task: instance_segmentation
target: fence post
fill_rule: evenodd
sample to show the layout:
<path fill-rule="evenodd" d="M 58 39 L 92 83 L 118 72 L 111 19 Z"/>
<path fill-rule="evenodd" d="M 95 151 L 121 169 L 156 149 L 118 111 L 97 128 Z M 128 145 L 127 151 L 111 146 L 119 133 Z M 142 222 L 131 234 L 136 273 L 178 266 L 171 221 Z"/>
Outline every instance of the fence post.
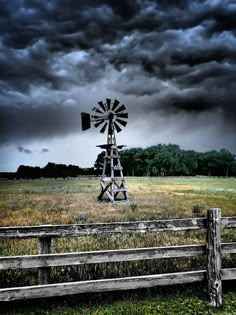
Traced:
<path fill-rule="evenodd" d="M 50 254 L 51 252 L 51 237 L 46 237 L 42 238 L 39 238 L 39 254 Z M 38 280 L 39 284 L 48 284 L 50 280 L 50 271 L 51 271 L 50 267 L 40 267 L 38 271 Z"/>
<path fill-rule="evenodd" d="M 221 209 L 216 208 L 208 209 L 208 222 L 207 237 L 208 241 L 207 248 L 207 273 L 209 300 L 210 305 L 215 306 L 213 307 L 218 307 L 222 305 L 222 292 L 221 269 L 221 262 L 222 258 L 221 253 Z"/>

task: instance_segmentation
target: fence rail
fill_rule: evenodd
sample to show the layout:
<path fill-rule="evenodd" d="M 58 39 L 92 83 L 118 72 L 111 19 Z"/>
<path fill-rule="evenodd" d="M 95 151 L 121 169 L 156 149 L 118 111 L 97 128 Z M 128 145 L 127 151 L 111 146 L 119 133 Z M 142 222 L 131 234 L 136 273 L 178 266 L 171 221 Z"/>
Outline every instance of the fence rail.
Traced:
<path fill-rule="evenodd" d="M 67 265 L 80 265 L 100 263 L 146 260 L 165 258 L 190 257 L 206 255 L 206 245 L 181 245 L 179 246 L 173 246 L 159 247 L 145 248 L 125 249 L 117 250 L 95 251 L 64 253 L 35 255 L 13 256 L 0 257 L 0 270 L 19 269 L 50 267 L 55 267 Z M 222 243 L 222 255 L 236 253 L 236 241 L 231 243 Z"/>
<path fill-rule="evenodd" d="M 84 224 L 51 225 L 26 226 L 6 227 L 0 227 L 0 239 L 22 239 L 48 237 L 73 237 L 104 234 L 135 233 L 157 232 L 166 231 L 181 231 L 201 229 L 207 228 L 207 218 L 190 218 L 188 219 L 156 220 L 150 221 L 139 221 L 106 223 Z M 222 217 L 221 226 L 225 228 L 236 228 L 236 217 Z"/>
<path fill-rule="evenodd" d="M 4 240 L 32 238 L 38 238 L 40 243 L 39 255 L 12 256 L 0 257 L 0 270 L 39 268 L 39 285 L 33 286 L 0 289 L 0 301 L 6 301 L 64 295 L 91 292 L 132 289 L 166 285 L 197 282 L 207 280 L 210 304 L 219 307 L 222 303 L 222 280 L 229 280 L 236 279 L 236 268 L 226 269 L 221 269 L 221 261 L 223 255 L 236 253 L 236 242 L 226 243 L 221 243 L 221 228 L 236 228 L 236 217 L 221 217 L 221 209 L 209 209 L 207 218 L 176 219 L 168 220 L 145 221 L 87 224 L 61 225 L 51 225 L 7 227 L 0 228 L 0 239 Z M 145 276 L 83 281 L 54 284 L 49 284 L 50 267 L 69 265 L 79 265 L 111 262 L 144 260 L 181 257 L 203 256 L 207 255 L 207 266 L 206 270 L 173 273 Z M 169 231 L 176 231 L 197 230 L 206 228 L 207 234 L 207 245 L 187 245 L 111 250 L 51 254 L 51 238 L 56 237 L 68 237 L 123 233 L 139 233 Z"/>
<path fill-rule="evenodd" d="M 107 223 L 83 224 L 52 225 L 29 226 L 7 227 L 0 228 L 0 239 L 17 239 L 30 238 L 53 237 L 73 237 L 95 235 L 105 234 L 136 233 L 156 232 L 167 231 L 179 231 L 192 230 L 206 228 L 206 219 L 202 218 L 192 218 L 190 219 L 180 219 L 166 220 L 146 221 L 121 222 Z M 236 221 L 232 223 L 236 225 Z"/>

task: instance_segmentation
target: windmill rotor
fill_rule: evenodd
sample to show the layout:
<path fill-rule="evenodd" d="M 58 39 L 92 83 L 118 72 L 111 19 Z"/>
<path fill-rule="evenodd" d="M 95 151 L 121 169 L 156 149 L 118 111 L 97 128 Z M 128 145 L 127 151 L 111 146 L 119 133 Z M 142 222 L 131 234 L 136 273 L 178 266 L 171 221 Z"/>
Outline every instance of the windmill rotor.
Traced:
<path fill-rule="evenodd" d="M 93 123 L 94 127 L 99 129 L 100 132 L 103 133 L 107 130 L 110 135 L 114 130 L 118 133 L 122 131 L 123 127 L 127 126 L 128 117 L 128 113 L 124 104 L 120 104 L 120 103 L 116 98 L 113 103 L 112 100 L 106 97 L 106 102 L 100 101 L 97 104 L 97 106 L 93 107 L 91 115 L 87 113 L 81 113 L 82 129 L 83 131 L 89 129 L 91 126 L 91 122 Z"/>
<path fill-rule="evenodd" d="M 115 99 L 112 103 L 111 99 L 107 98 L 105 102 L 99 101 L 97 106 L 92 109 L 91 121 L 92 121 L 95 128 L 98 128 L 101 133 L 104 133 L 107 129 L 109 133 L 111 133 L 113 129 L 114 130 L 119 133 L 123 130 L 121 129 L 127 125 L 128 115 L 126 108 L 124 104 L 121 105 L 119 101 Z"/>

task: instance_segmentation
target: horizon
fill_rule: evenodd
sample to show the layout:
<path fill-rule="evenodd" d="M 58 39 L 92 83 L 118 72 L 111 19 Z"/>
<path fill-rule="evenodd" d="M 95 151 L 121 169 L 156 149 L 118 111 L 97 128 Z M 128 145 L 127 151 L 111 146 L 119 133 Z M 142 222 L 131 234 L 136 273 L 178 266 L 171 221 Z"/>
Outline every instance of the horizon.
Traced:
<path fill-rule="evenodd" d="M 22 164 L 18 165 L 16 170 L 14 171 L 0 171 L 0 173 L 16 173 L 18 169 L 20 166 L 39 167 L 42 169 L 43 168 L 49 164 L 51 163 L 57 165 L 62 164 L 67 166 L 71 165 L 73 166 L 77 166 L 82 169 L 90 168 L 94 168 L 94 166 L 96 159 L 95 159 L 93 163 L 93 165 L 87 166 L 82 166 L 77 164 L 65 163 L 57 163 L 53 161 L 49 161 L 44 164 L 40 165 L 32 165 L 26 164 L 28 165 Z M 179 149 L 186 152 L 189 151 L 195 151 L 193 152 L 202 154 L 214 151 L 219 152 L 222 150 L 225 150 L 225 148 L 221 148 L 218 150 L 203 151 L 199 151 L 187 149 L 183 149 L 179 146 Z M 120 150 L 120 151 L 128 149 L 128 150 L 133 149 L 138 149 L 140 148 L 144 150 L 150 148 L 148 147 L 130 147 L 132 148 L 128 148 Z M 165 145 L 176 145 L 178 146 L 177 144 L 170 143 L 168 144 L 159 144 L 161 143 L 152 146 Z M 236 154 L 232 152 L 228 151 L 232 154 L 236 157 Z M 99 154 L 100 153 L 104 151 L 105 150 L 100 150 Z M 152 147 L 151 145 L 150 147 Z"/>

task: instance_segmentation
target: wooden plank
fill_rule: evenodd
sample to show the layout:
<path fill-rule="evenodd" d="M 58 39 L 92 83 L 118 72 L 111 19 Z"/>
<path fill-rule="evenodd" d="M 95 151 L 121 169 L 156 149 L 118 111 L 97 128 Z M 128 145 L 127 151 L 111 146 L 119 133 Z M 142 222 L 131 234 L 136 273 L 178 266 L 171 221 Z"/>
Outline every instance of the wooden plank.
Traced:
<path fill-rule="evenodd" d="M 236 242 L 231 242 L 229 243 L 222 243 L 221 246 L 222 253 L 223 255 L 228 254 L 235 254 L 236 252 Z"/>
<path fill-rule="evenodd" d="M 114 201 L 113 197 L 108 189 L 111 187 L 112 183 L 112 182 L 105 184 L 103 180 L 100 180 L 101 189 L 101 193 L 99 194 L 98 199 L 99 200 L 101 201 L 103 199 L 103 195 L 106 194 L 112 203 Z"/>
<path fill-rule="evenodd" d="M 127 189 L 125 188 L 116 188 L 111 190 L 114 192 L 127 192 Z"/>
<path fill-rule="evenodd" d="M 50 254 L 51 252 L 51 238 L 49 237 L 45 238 L 40 238 L 39 241 L 39 254 L 41 255 L 46 254 Z M 38 278 L 39 284 L 48 284 L 50 280 L 50 268 L 45 268 L 44 266 L 41 268 L 39 268 L 38 273 Z"/>
<path fill-rule="evenodd" d="M 110 262 L 129 261 L 156 259 L 162 258 L 187 257 L 205 255 L 206 251 L 206 245 L 184 245 L 182 246 L 172 246 L 164 247 L 144 248 L 114 250 L 100 251 L 94 251 L 74 253 L 68 253 L 44 255 L 36 255 L 4 257 L 0 257 L 0 270 L 24 268 L 42 268 L 51 266 L 77 265 L 86 264 L 90 264 Z"/>
<path fill-rule="evenodd" d="M 132 277 L 109 279 L 75 282 L 64 283 L 45 285 L 10 288 L 6 289 L 0 289 L 0 301 L 24 300 L 25 299 L 41 298 L 59 296 L 75 294 L 97 292 L 137 289 L 142 288 L 149 288 L 157 286 L 164 286 L 169 285 L 190 283 L 202 281 L 205 279 L 206 271 L 200 270 L 202 271 L 194 271 L 164 274 L 143 276 L 137 277 Z"/>
<path fill-rule="evenodd" d="M 226 268 L 228 269 L 223 269 L 221 270 L 222 280 L 236 280 L 236 268 Z"/>
<path fill-rule="evenodd" d="M 0 270 L 16 269 L 39 268 L 56 266 L 88 264 L 123 261 L 141 260 L 145 260 L 163 258 L 185 257 L 205 255 L 206 251 L 206 245 L 185 245 L 183 246 L 173 246 L 149 248 L 128 249 L 101 251 L 94 251 L 75 253 L 62 253 L 46 255 L 35 255 L 13 256 L 0 257 Z M 222 255 L 236 253 L 236 242 L 230 243 L 222 243 Z"/>
<path fill-rule="evenodd" d="M 220 307 L 222 304 L 222 292 L 221 269 L 221 210 L 217 208 L 213 208 L 208 210 L 208 227 L 207 231 L 208 235 L 207 256 L 207 269 L 208 289 L 210 304 L 215 307 Z"/>
<path fill-rule="evenodd" d="M 201 229 L 206 227 L 206 218 L 193 218 L 189 219 L 158 220 L 148 221 L 140 221 L 105 223 L 83 224 L 54 225 L 23 226 L 9 227 L 0 227 L 0 239 L 18 239 L 29 238 L 52 237 L 84 236 L 104 234 L 123 233 L 143 233 L 148 232 L 171 231 L 180 231 Z"/>
<path fill-rule="evenodd" d="M 116 166 L 118 165 L 114 166 L 111 168 L 114 170 L 123 170 L 123 167 L 121 166 Z"/>
<path fill-rule="evenodd" d="M 108 155 L 104 157 L 107 159 L 117 159 L 121 157 L 118 155 L 112 155 L 108 156 Z"/>
<path fill-rule="evenodd" d="M 236 216 L 234 217 L 222 217 L 221 224 L 223 228 L 236 228 Z"/>

